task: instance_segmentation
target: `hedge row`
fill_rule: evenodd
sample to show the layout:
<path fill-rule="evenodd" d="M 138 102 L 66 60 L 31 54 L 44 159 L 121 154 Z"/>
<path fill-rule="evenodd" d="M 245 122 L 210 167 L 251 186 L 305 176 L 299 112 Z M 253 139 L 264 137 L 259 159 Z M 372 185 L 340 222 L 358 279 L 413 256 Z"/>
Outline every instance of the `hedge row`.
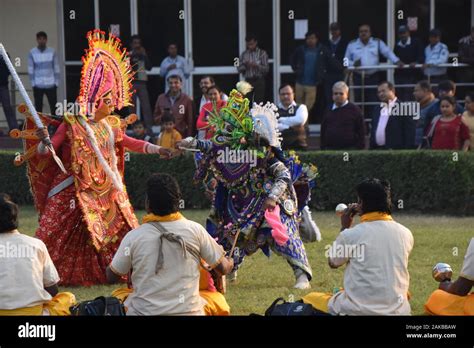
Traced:
<path fill-rule="evenodd" d="M 312 207 L 321 210 L 332 210 L 339 202 L 351 202 L 355 200 L 354 186 L 365 177 L 375 177 L 387 179 L 392 183 L 393 201 L 398 209 L 414 212 L 429 212 L 474 215 L 474 153 L 454 153 L 450 151 L 351 151 L 346 153 L 341 151 L 323 152 L 308 152 L 300 154 L 300 159 L 317 164 L 320 173 L 317 182 L 317 187 L 313 190 Z M 155 172 L 165 172 L 173 174 L 180 184 L 186 208 L 207 208 L 209 204 L 200 187 L 193 185 L 192 179 L 195 168 L 190 154 L 171 160 L 161 160 L 156 156 L 132 154 L 126 165 L 125 179 L 132 204 L 138 208 L 142 208 L 146 177 Z M 20 204 L 31 204 L 32 200 L 24 167 L 14 167 L 13 162 L 14 152 L 2 151 L 0 155 L 0 192 L 7 192 Z"/>

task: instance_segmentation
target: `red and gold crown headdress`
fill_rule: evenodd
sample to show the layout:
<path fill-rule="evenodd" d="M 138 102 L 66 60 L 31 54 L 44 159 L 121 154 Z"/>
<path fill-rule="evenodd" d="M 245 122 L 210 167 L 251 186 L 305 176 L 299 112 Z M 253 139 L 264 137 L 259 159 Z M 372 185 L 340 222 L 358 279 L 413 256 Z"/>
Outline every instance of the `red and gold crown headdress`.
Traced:
<path fill-rule="evenodd" d="M 78 99 L 82 115 L 93 115 L 98 105 L 97 103 L 101 97 L 110 92 L 114 107 L 119 110 L 126 106 L 132 105 L 131 100 L 133 92 L 131 83 L 134 73 L 130 64 L 126 49 L 122 48 L 121 40 L 110 33 L 106 39 L 106 33 L 97 29 L 87 33 L 89 47 L 82 59 L 83 65 L 81 74 L 80 91 Z"/>

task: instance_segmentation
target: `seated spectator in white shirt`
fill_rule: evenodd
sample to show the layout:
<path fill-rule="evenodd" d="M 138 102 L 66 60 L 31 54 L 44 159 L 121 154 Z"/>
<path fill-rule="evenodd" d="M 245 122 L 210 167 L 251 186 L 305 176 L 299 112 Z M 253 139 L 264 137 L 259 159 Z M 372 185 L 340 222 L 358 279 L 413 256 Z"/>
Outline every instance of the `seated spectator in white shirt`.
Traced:
<path fill-rule="evenodd" d="M 349 88 L 345 82 L 340 81 L 335 83 L 332 89 L 333 97 L 333 104 L 331 108 L 326 111 L 321 124 L 321 149 L 331 149 L 335 150 L 344 149 L 364 149 L 365 145 L 365 126 L 363 114 L 359 107 L 348 101 Z"/>
<path fill-rule="evenodd" d="M 69 307 L 76 303 L 73 293 L 58 293 L 59 276 L 45 245 L 41 240 L 22 234 L 18 230 L 18 206 L 5 194 L 0 194 L 0 312 L 0 316 L 35 315 L 70 315 Z"/>
<path fill-rule="evenodd" d="M 183 217 L 179 211 L 181 196 L 178 184 L 174 178 L 167 174 L 153 174 L 147 183 L 146 209 L 148 213 L 143 220 L 143 225 L 129 232 L 122 241 L 119 248 L 107 270 L 107 276 L 109 283 L 117 282 L 131 271 L 131 280 L 133 291 L 129 291 L 125 297 L 116 296 L 123 301 L 129 315 L 204 315 L 204 307 L 206 303 L 199 295 L 200 264 L 202 260 L 221 275 L 229 274 L 233 267 L 233 260 L 226 258 L 224 249 L 215 241 L 201 225 Z"/>
<path fill-rule="evenodd" d="M 297 104 L 295 101 L 295 94 L 292 86 L 288 84 L 284 84 L 279 89 L 280 102 L 277 103 L 279 116 L 278 121 L 278 127 L 283 137 L 282 146 L 282 150 L 306 150 L 307 146 L 305 125 L 308 119 L 308 110 L 305 104 Z"/>
<path fill-rule="evenodd" d="M 356 187 L 359 203 L 350 204 L 341 217 L 341 232 L 333 244 L 327 251 L 328 261 L 331 268 L 337 268 L 345 265 L 343 289 L 334 294 L 318 293 L 311 293 L 302 298 L 305 303 L 310 303 L 317 309 L 335 315 L 410 315 L 411 309 L 408 296 L 409 284 L 408 259 L 414 243 L 413 236 L 409 229 L 394 221 L 391 216 L 391 197 L 390 186 L 387 182 L 376 179 L 366 179 Z M 361 223 L 351 228 L 354 214 L 359 214 Z"/>

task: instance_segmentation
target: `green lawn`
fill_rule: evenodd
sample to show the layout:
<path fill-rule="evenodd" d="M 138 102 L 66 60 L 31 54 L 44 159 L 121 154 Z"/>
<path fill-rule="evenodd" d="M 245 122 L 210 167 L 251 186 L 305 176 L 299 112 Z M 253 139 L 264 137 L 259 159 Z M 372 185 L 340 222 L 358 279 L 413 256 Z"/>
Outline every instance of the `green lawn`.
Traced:
<path fill-rule="evenodd" d="M 410 290 L 412 294 L 411 304 L 413 314 L 423 314 L 423 305 L 431 292 L 436 288 L 437 284 L 431 277 L 431 270 L 434 264 L 441 261 L 449 263 L 453 268 L 455 277 L 460 271 L 464 255 L 469 241 L 473 237 L 474 217 L 457 217 L 422 215 L 395 214 L 394 218 L 412 231 L 415 241 L 415 246 L 410 258 L 409 268 L 411 279 Z M 275 255 L 268 259 L 262 252 L 258 252 L 246 259 L 243 265 L 239 270 L 238 279 L 235 283 L 229 283 L 226 297 L 231 307 L 232 314 L 239 315 L 247 315 L 251 313 L 263 314 L 264 310 L 278 297 L 298 299 L 309 291 L 297 291 L 292 288 L 294 281 L 293 274 L 290 268 L 283 259 Z M 305 246 L 313 269 L 312 291 L 331 291 L 335 287 L 342 286 L 343 269 L 335 270 L 330 269 L 324 256 L 324 247 L 335 239 L 339 231 L 339 220 L 334 213 L 326 212 L 313 212 L 313 216 L 316 220 L 323 234 L 323 240 L 319 243 L 312 243 Z M 101 295 L 107 295 L 118 286 L 94 286 L 87 288 L 64 288 L 60 289 L 73 292 L 80 301 L 94 298 Z M 20 228 L 23 233 L 33 235 L 37 225 L 37 215 L 32 207 L 21 207 Z M 203 210 L 188 210 L 183 212 L 187 218 L 203 224 L 207 213 Z M 141 217 L 144 211 L 140 211 L 137 215 Z"/>

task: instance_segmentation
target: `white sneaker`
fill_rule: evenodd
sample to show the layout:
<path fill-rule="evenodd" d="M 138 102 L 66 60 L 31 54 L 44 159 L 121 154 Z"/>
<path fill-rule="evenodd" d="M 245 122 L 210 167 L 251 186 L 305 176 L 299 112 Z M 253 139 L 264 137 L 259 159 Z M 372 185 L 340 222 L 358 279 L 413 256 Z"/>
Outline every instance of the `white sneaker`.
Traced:
<path fill-rule="evenodd" d="M 294 286 L 295 289 L 307 289 L 311 288 L 311 286 L 306 274 L 301 274 L 296 280 L 296 282 Z"/>

